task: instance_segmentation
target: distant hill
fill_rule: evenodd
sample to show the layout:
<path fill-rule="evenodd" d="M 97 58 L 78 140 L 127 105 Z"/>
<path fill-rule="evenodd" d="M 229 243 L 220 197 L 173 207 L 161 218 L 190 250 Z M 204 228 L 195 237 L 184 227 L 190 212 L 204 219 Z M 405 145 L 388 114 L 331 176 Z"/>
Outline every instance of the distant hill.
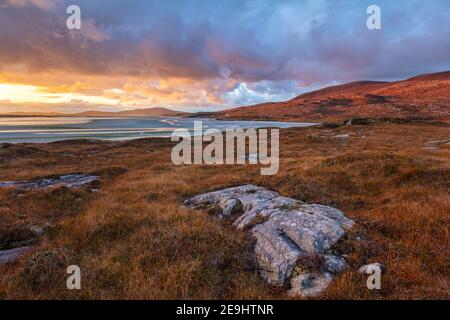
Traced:
<path fill-rule="evenodd" d="M 447 119 L 450 115 L 450 71 L 417 76 L 403 81 L 389 82 L 360 81 L 334 86 L 303 94 L 285 102 L 265 103 L 217 112 L 214 117 L 221 119 L 250 119 L 292 121 L 340 121 L 351 118 L 361 117 L 382 118 Z"/>
<path fill-rule="evenodd" d="M 57 113 L 36 113 L 24 112 L 10 113 L 0 114 L 0 116 L 44 116 L 55 117 L 59 116 L 70 117 L 131 117 L 182 117 L 188 114 L 187 113 L 176 111 L 171 110 L 163 108 L 147 108 L 145 109 L 139 109 L 123 111 L 114 112 L 96 111 L 89 111 L 78 113 L 73 114 Z"/>
<path fill-rule="evenodd" d="M 45 117 L 51 117 L 66 116 L 66 114 L 60 113 L 46 113 L 26 112 L 15 112 L 13 113 L 0 113 L 0 116 L 3 117 L 34 117 L 38 116 Z"/>
<path fill-rule="evenodd" d="M 170 117 L 183 116 L 187 113 L 176 111 L 171 110 L 164 108 L 148 108 L 144 109 L 139 109 L 123 111 L 115 112 L 90 111 L 88 111 L 75 114 L 72 114 L 72 116 L 100 117 L 112 117 L 116 116 L 120 117 L 124 116 L 137 117 Z"/>

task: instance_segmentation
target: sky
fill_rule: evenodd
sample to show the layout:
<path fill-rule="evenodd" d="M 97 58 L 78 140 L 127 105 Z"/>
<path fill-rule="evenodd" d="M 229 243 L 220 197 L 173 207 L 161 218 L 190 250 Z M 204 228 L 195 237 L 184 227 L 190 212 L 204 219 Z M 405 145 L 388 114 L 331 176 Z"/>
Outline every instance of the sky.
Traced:
<path fill-rule="evenodd" d="M 446 0 L 338 0 L 226 0 L 222 1 L 204 0 L 0 0 L 0 112 L 80 112 L 88 110 L 125 110 L 141 108 L 162 107 L 186 111 L 212 111 L 264 102 L 288 100 L 302 93 L 331 85 L 359 80 L 398 80 L 425 73 L 450 70 L 450 1 Z M 78 5 L 81 10 L 81 30 L 69 30 L 65 24 L 69 15 L 65 12 L 69 5 Z M 367 9 L 373 3 L 381 8 L 381 30 L 368 30 L 366 23 L 368 16 Z"/>

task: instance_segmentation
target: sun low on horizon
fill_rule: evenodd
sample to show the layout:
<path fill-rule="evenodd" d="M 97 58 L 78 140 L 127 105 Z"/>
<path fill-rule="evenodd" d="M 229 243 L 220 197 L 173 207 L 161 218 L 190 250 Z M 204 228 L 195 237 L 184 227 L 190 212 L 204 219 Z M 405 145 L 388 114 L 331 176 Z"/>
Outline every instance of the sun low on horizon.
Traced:
<path fill-rule="evenodd" d="M 284 101 L 303 93 L 330 85 L 359 80 L 397 80 L 423 73 L 442 71 L 450 66 L 450 30 L 441 26 L 449 25 L 450 13 L 448 1 L 397 1 L 376 1 L 382 12 L 382 28 L 373 31 L 366 27 L 368 1 L 294 1 L 226 1 L 219 4 L 212 1 L 137 1 L 37 0 L 0 0 L 0 113 L 29 112 L 58 112 L 73 113 L 91 110 L 115 111 L 159 107 L 183 111 L 213 111 L 270 101 Z M 69 29 L 66 22 L 71 13 L 67 10 L 72 4 L 80 8 L 80 29 Z"/>

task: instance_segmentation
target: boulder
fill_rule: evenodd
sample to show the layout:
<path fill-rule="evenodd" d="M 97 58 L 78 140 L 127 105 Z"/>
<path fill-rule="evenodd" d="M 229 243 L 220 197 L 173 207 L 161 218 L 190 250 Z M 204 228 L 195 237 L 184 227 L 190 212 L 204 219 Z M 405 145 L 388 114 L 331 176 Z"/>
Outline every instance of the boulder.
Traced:
<path fill-rule="evenodd" d="M 311 296 L 322 291 L 327 287 L 334 275 L 338 274 L 344 270 L 346 263 L 344 258 L 330 254 L 335 245 L 353 226 L 354 222 L 346 217 L 342 212 L 334 208 L 317 204 L 307 204 L 301 201 L 282 196 L 275 192 L 253 185 L 245 185 L 199 195 L 185 201 L 183 205 L 196 209 L 207 209 L 215 208 L 214 212 L 221 218 L 236 217 L 233 224 L 238 230 L 248 230 L 255 239 L 255 255 L 262 278 L 270 284 L 282 286 L 292 277 L 290 294 L 296 293 L 303 296 Z M 323 263 L 310 273 L 293 276 L 293 272 L 299 262 L 300 257 L 318 256 Z"/>

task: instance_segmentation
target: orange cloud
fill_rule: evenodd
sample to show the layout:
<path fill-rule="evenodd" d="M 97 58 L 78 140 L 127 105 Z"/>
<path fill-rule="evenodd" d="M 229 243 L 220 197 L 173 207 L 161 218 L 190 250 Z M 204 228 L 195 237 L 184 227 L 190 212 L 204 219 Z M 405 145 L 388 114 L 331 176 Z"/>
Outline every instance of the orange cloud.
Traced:
<path fill-rule="evenodd" d="M 56 0 L 6 0 L 6 4 L 8 4 L 14 6 L 24 6 L 30 4 L 34 5 L 43 9 L 49 9 L 55 6 L 57 2 Z"/>

